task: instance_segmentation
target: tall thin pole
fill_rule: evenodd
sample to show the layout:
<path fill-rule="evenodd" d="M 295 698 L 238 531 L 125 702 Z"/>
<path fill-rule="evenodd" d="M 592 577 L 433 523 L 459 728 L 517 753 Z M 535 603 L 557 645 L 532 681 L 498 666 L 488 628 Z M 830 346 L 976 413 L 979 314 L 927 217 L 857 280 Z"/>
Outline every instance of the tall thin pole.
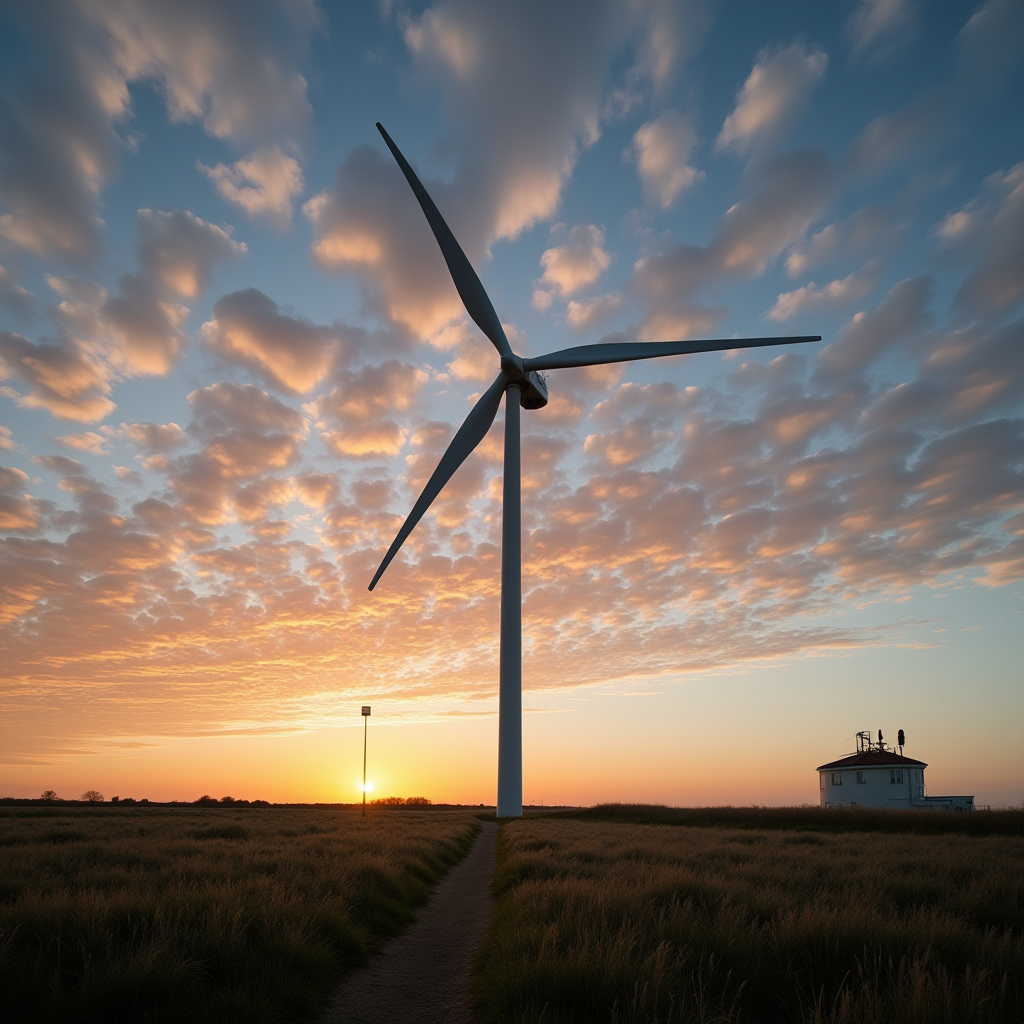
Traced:
<path fill-rule="evenodd" d="M 505 392 L 505 406 L 501 575 L 499 698 L 499 731 L 497 813 L 499 817 L 522 817 L 522 632 L 521 551 L 521 507 L 520 388 L 511 385 Z"/>
<path fill-rule="evenodd" d="M 362 794 L 362 816 L 365 816 L 366 798 L 366 775 L 367 753 L 367 738 L 368 716 L 364 711 L 363 715 L 364 719 L 364 748 L 363 771 Z"/>

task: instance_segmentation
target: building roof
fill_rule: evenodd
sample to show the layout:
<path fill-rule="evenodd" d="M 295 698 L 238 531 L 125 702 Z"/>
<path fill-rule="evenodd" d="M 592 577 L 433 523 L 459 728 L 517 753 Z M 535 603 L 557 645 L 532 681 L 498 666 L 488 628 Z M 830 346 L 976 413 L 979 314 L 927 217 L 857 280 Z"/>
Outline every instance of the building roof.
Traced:
<path fill-rule="evenodd" d="M 924 768 L 928 765 L 918 760 L 906 757 L 889 750 L 869 750 L 850 755 L 818 767 L 816 771 L 831 770 L 844 768 L 889 767 L 910 766 Z"/>

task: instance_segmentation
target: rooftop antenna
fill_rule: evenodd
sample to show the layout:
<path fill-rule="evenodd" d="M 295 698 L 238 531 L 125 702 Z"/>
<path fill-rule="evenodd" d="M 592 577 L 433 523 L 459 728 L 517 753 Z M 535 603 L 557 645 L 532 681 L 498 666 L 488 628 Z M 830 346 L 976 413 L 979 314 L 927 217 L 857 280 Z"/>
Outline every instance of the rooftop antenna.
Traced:
<path fill-rule="evenodd" d="M 512 351 L 500 321 L 477 274 L 418 177 L 379 121 L 377 128 L 412 189 L 439 246 L 457 290 L 469 315 L 498 351 L 501 371 L 464 420 L 387 552 L 368 587 L 372 591 L 401 546 L 456 470 L 484 439 L 505 396 L 499 669 L 499 731 L 497 817 L 522 816 L 522 654 L 520 406 L 528 410 L 543 408 L 548 402 L 547 382 L 541 371 L 565 368 L 582 367 L 676 355 L 821 341 L 819 336 L 655 342 L 617 342 L 577 346 L 534 357 L 521 357 Z"/>
<path fill-rule="evenodd" d="M 903 748 L 905 744 L 905 734 L 902 728 L 898 730 L 898 736 L 897 741 L 900 755 L 903 756 Z"/>

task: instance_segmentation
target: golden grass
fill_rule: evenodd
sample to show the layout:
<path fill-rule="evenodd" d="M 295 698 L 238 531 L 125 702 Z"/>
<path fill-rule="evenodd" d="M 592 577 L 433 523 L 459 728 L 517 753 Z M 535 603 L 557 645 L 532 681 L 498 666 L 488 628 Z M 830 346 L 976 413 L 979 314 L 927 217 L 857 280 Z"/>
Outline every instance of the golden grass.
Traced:
<path fill-rule="evenodd" d="M 1020 1022 L 1024 1017 L 1024 841 L 1021 837 L 818 832 L 763 828 L 690 827 L 534 818 L 506 824 L 500 834 L 496 916 L 477 967 L 477 1006 L 485 1022 L 811 1022 L 887 1024 L 961 1022 Z"/>
<path fill-rule="evenodd" d="M 371 808 L 363 819 L 356 808 L 121 807 L 101 806 L 0 807 L 0 1019 L 6 1022 L 77 1021 L 283 1021 L 307 1018 L 324 1001 L 339 978 L 404 925 L 441 875 L 467 851 L 478 826 L 469 809 Z"/>

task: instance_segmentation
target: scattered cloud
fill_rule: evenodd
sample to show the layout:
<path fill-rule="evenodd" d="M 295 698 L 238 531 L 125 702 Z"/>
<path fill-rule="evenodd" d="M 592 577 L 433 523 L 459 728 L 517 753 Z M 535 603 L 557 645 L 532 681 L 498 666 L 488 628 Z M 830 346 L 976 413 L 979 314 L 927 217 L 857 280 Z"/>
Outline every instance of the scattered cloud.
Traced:
<path fill-rule="evenodd" d="M 589 299 L 571 300 L 566 308 L 566 323 L 573 331 L 584 332 L 604 323 L 620 311 L 624 303 L 624 297 L 618 293 L 611 293 Z"/>
<path fill-rule="evenodd" d="M 799 277 L 813 267 L 829 260 L 837 250 L 841 236 L 840 227 L 834 223 L 826 226 L 809 238 L 805 244 L 794 246 L 786 258 L 786 267 L 790 277 Z"/>
<path fill-rule="evenodd" d="M 394 416 L 410 409 L 419 390 L 427 380 L 427 373 L 416 366 L 389 359 L 381 364 L 343 372 L 338 386 L 311 405 L 310 411 L 325 442 L 336 455 L 355 458 L 391 456 L 399 452 L 408 436 L 407 430 L 398 424 Z"/>
<path fill-rule="evenodd" d="M 303 192 L 304 180 L 299 162 L 276 146 L 256 151 L 229 166 L 222 163 L 211 167 L 197 161 L 197 168 L 211 180 L 222 198 L 241 207 L 251 217 L 267 217 L 281 229 L 290 225 L 292 216 L 292 202 Z"/>
<path fill-rule="evenodd" d="M 566 239 L 563 243 L 545 250 L 540 259 L 544 272 L 541 279 L 541 285 L 563 297 L 571 296 L 595 283 L 611 263 L 611 257 L 605 247 L 605 233 L 603 227 L 592 225 L 576 225 L 566 234 L 564 225 L 557 225 L 552 232 L 555 236 L 562 235 Z"/>
<path fill-rule="evenodd" d="M 110 449 L 110 438 L 90 431 L 85 433 L 64 435 L 57 438 L 57 441 L 65 447 L 76 451 L 80 451 L 99 456 L 108 454 Z"/>
<path fill-rule="evenodd" d="M 121 424 L 120 431 L 122 435 L 144 452 L 148 454 L 165 454 L 184 444 L 187 436 L 177 423 L 158 424 L 147 422 L 128 423 Z"/>
<path fill-rule="evenodd" d="M 960 286 L 954 298 L 955 305 L 964 313 L 989 317 L 995 317 L 1011 312 L 1024 296 L 1024 161 L 1005 171 L 999 171 L 988 178 L 982 193 L 961 209 L 950 213 L 935 227 L 934 232 L 943 246 L 959 255 L 975 259 L 975 266 Z"/>
<path fill-rule="evenodd" d="M 645 336 L 659 335 L 673 321 L 701 334 L 726 312 L 695 306 L 691 297 L 699 290 L 722 278 L 757 276 L 784 252 L 801 241 L 812 224 L 822 215 L 835 188 L 836 170 L 822 151 L 796 151 L 750 166 L 744 177 L 752 193 L 732 206 L 723 217 L 707 247 L 684 244 L 640 259 L 635 264 L 629 287 L 646 303 Z"/>
<path fill-rule="evenodd" d="M 246 252 L 244 243 L 235 242 L 226 231 L 186 211 L 164 212 L 141 209 L 136 216 L 138 272 L 121 275 L 114 295 L 96 285 L 76 279 L 48 277 L 49 284 L 62 300 L 52 313 L 59 330 L 55 338 L 35 343 L 18 334 L 0 331 L 0 360 L 6 376 L 17 376 L 28 391 L 21 393 L 9 388 L 6 393 L 23 408 L 42 408 L 59 418 L 91 423 L 104 417 L 117 407 L 109 397 L 116 379 L 142 374 L 165 375 L 179 359 L 187 341 L 183 326 L 190 310 L 177 301 L 178 297 L 198 298 L 209 283 L 215 264 Z"/>
<path fill-rule="evenodd" d="M 166 212 L 143 208 L 138 211 L 136 223 L 139 238 L 138 259 L 143 275 L 163 290 L 190 299 L 198 297 L 209 287 L 214 266 L 219 263 L 247 253 L 247 244 L 233 240 L 231 229 L 222 228 L 207 222 L 186 210 Z"/>
<path fill-rule="evenodd" d="M 311 252 L 315 263 L 324 271 L 348 271 L 364 281 L 368 305 L 386 319 L 404 326 L 415 335 L 426 339 L 462 312 L 463 307 L 429 228 L 398 167 L 390 157 L 366 146 L 353 150 L 338 168 L 333 189 L 315 196 L 303 206 L 303 212 L 312 225 L 315 237 Z M 480 247 L 472 245 L 476 232 L 462 230 L 460 221 L 452 217 L 445 199 L 447 191 L 428 181 L 427 186 L 471 260 L 480 255 Z"/>
<path fill-rule="evenodd" d="M 696 135 L 689 120 L 675 111 L 667 111 L 654 120 L 646 123 L 634 134 L 632 146 L 628 153 L 636 163 L 646 198 L 664 209 L 669 208 L 683 191 L 704 177 L 704 172 L 692 166 L 689 161 L 696 144 Z"/>
<path fill-rule="evenodd" d="M 39 504 L 31 496 L 24 494 L 29 484 L 29 477 L 21 470 L 14 467 L 0 467 L 0 529 L 13 532 L 32 532 L 39 528 Z M 0 607 L 0 621 L 8 621 L 3 612 Z"/>
<path fill-rule="evenodd" d="M 17 376 L 27 388 L 27 392 L 19 392 L 6 386 L 3 393 L 23 408 L 44 408 L 57 418 L 88 422 L 102 419 L 116 407 L 108 396 L 111 391 L 109 369 L 98 359 L 75 344 L 34 343 L 20 335 L 0 330 L 0 372 L 4 377 Z"/>
<path fill-rule="evenodd" d="M 715 151 L 732 151 L 742 155 L 757 145 L 772 145 L 787 131 L 805 106 L 813 89 L 823 77 L 827 64 L 827 55 L 819 48 L 808 49 L 803 43 L 797 42 L 783 49 L 761 51 L 751 72 L 739 93 L 733 111 L 728 115 L 716 140 Z"/>
<path fill-rule="evenodd" d="M 919 335 L 929 326 L 931 321 L 928 308 L 934 292 L 934 281 L 929 277 L 923 276 L 902 281 L 893 286 L 881 304 L 873 310 L 857 313 L 840 334 L 838 341 L 824 347 L 819 356 L 819 372 L 833 379 L 861 372 L 896 344 Z"/>
<path fill-rule="evenodd" d="M 690 303 L 677 302 L 663 305 L 657 305 L 645 315 L 637 331 L 637 340 L 658 341 L 684 340 L 712 335 L 718 325 L 728 312 L 725 307 L 705 307 Z"/>
<path fill-rule="evenodd" d="M 856 211 L 844 220 L 830 223 L 808 238 L 797 243 L 790 249 L 785 262 L 787 272 L 792 279 L 800 277 L 817 267 L 835 261 L 841 256 L 883 253 L 890 254 L 899 243 L 906 226 L 906 220 L 896 215 L 894 211 L 878 205 L 870 205 Z"/>
<path fill-rule="evenodd" d="M 98 212 L 101 189 L 116 171 L 122 144 L 116 129 L 130 121 L 133 113 L 131 85 L 152 82 L 163 96 L 170 121 L 199 123 L 209 136 L 240 144 L 284 134 L 291 138 L 306 134 L 311 116 L 306 80 L 300 71 L 311 33 L 321 25 L 321 16 L 313 0 L 290 3 L 267 0 L 241 5 L 235 0 L 199 3 L 191 0 L 165 8 L 134 0 L 99 5 L 63 0 L 45 10 L 30 5 L 20 10 L 34 53 L 30 73 L 0 122 L 0 149 L 5 155 L 0 174 L 0 238 L 35 255 L 56 254 L 82 260 L 96 256 L 102 222 Z"/>
<path fill-rule="evenodd" d="M 495 241 L 515 239 L 531 227 L 556 215 L 564 188 L 578 160 L 599 139 L 607 95 L 607 68 L 612 56 L 635 46 L 658 58 L 641 76 L 632 72 L 624 91 L 665 87 L 708 21 L 702 4 L 639 3 L 626 10 L 611 2 L 561 4 L 541 11 L 517 7 L 485 7 L 462 0 L 446 0 L 414 16 L 403 10 L 395 14 L 417 75 L 439 91 L 460 128 L 446 146 L 446 175 L 438 176 L 404 140 L 396 137 L 479 273 Z M 422 339 L 429 338 L 463 310 L 412 195 L 389 155 L 379 149 L 351 150 L 339 168 L 334 188 L 309 199 L 302 209 L 314 227 L 313 259 L 325 271 L 354 273 L 364 284 L 370 307 Z"/>
<path fill-rule="evenodd" d="M 0 303 L 10 312 L 20 319 L 30 319 L 34 314 L 34 297 L 31 292 L 19 285 L 5 268 L 0 265 Z"/>
<path fill-rule="evenodd" d="M 851 14 L 847 24 L 847 32 L 851 41 L 851 52 L 856 58 L 870 49 L 881 56 L 897 44 L 905 43 L 912 32 L 916 19 L 915 0 L 858 0 L 857 6 Z"/>
<path fill-rule="evenodd" d="M 960 80 L 958 86 L 991 83 L 998 80 L 1019 63 L 1019 40 L 1024 29 L 1024 12 L 1015 0 L 986 0 L 970 16 L 957 37 Z"/>
<path fill-rule="evenodd" d="M 215 304 L 212 318 L 201 326 L 201 336 L 205 344 L 227 362 L 249 367 L 259 373 L 269 384 L 293 394 L 307 393 L 326 376 L 340 348 L 338 332 L 280 312 L 275 302 L 258 290 L 252 288 L 222 296 Z"/>
<path fill-rule="evenodd" d="M 185 516 L 205 527 L 239 518 L 246 522 L 260 519 L 269 510 L 288 500 L 291 488 L 272 473 L 290 468 L 297 459 L 300 442 L 308 432 L 308 420 L 256 386 L 223 382 L 195 390 L 187 397 L 194 413 L 187 432 L 203 445 L 199 451 L 150 465 L 165 469 L 169 486 Z"/>
<path fill-rule="evenodd" d="M 844 278 L 835 280 L 820 287 L 813 281 L 796 290 L 780 294 L 774 305 L 765 315 L 767 319 L 784 322 L 811 310 L 836 308 L 862 300 L 876 288 L 880 280 L 882 268 L 880 261 L 875 260 Z"/>

